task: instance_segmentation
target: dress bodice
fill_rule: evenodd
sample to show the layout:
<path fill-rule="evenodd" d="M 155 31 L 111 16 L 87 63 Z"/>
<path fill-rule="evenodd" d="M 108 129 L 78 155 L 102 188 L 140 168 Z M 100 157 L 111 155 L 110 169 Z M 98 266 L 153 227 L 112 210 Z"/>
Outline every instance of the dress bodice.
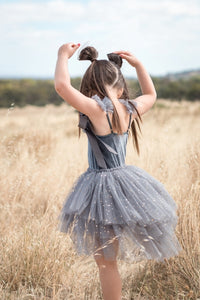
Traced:
<path fill-rule="evenodd" d="M 115 133 L 111 133 L 107 135 L 103 136 L 96 136 L 97 140 L 107 166 L 107 168 L 114 168 L 119 166 L 123 166 L 125 163 L 126 152 L 126 148 L 128 137 L 128 132 L 123 133 L 125 134 L 119 135 Z M 89 140 L 88 141 L 88 159 L 89 167 L 93 169 L 100 169 L 100 168 L 97 163 L 96 159 L 92 150 Z M 116 154 L 109 151 L 107 149 L 102 142 L 103 142 L 112 147 L 116 152 Z"/>
<path fill-rule="evenodd" d="M 129 127 L 127 131 L 120 135 L 116 133 L 112 132 L 109 134 L 100 136 L 95 134 L 97 142 L 102 153 L 107 166 L 107 168 L 113 168 L 125 165 L 126 152 L 126 148 L 129 132 Z M 96 95 L 91 98 L 96 101 L 103 111 L 109 112 L 113 113 L 113 105 L 111 100 L 107 96 L 102 100 Z M 98 164 L 96 159 L 92 147 L 88 138 L 88 160 L 89 168 L 94 169 L 101 169 Z M 127 101 L 123 99 L 119 99 L 120 102 L 125 105 L 129 114 L 135 113 L 134 109 L 135 103 L 132 105 Z M 115 152 L 109 151 L 107 146 L 109 146 L 116 151 Z"/>

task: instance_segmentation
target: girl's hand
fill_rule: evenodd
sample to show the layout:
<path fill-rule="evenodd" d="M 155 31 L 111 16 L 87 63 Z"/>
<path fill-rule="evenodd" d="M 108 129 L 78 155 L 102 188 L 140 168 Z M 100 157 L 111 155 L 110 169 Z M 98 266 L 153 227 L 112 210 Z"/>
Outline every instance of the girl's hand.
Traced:
<path fill-rule="evenodd" d="M 79 42 L 78 44 L 70 43 L 68 43 L 63 45 L 59 48 L 58 52 L 58 56 L 63 55 L 67 57 L 65 58 L 70 58 L 76 51 L 80 46 Z"/>
<path fill-rule="evenodd" d="M 126 59 L 128 63 L 134 67 L 137 67 L 138 64 L 140 64 L 140 61 L 131 53 L 127 51 L 115 51 L 112 53 L 115 53 L 121 56 L 121 58 L 125 59 L 125 61 Z"/>

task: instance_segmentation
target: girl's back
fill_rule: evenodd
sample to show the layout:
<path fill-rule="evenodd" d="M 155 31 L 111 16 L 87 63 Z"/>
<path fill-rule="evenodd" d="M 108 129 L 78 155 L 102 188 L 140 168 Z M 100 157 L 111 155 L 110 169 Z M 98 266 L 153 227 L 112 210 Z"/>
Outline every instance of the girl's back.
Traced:
<path fill-rule="evenodd" d="M 131 102 L 137 107 L 137 105 L 136 101 L 130 101 L 129 102 L 123 99 L 110 100 L 108 97 L 104 97 L 102 100 L 96 95 L 95 95 L 91 97 L 96 101 L 98 105 L 101 109 L 102 113 L 98 115 L 98 117 L 94 116 L 90 116 L 90 119 L 92 123 L 94 128 L 94 132 L 98 135 L 102 135 L 101 136 L 109 134 L 111 130 L 109 123 L 106 116 L 106 112 L 108 112 L 109 118 L 112 125 L 113 121 L 113 106 L 112 102 L 114 102 L 114 104 L 117 110 L 119 117 L 122 130 L 122 132 L 126 132 L 128 128 L 129 128 L 131 124 L 129 124 L 130 118 L 130 113 L 132 113 L 131 119 L 131 123 L 136 116 L 137 118 L 137 115 L 134 109 L 133 105 L 131 105 Z M 113 131 L 117 133 L 115 128 L 113 128 Z"/>

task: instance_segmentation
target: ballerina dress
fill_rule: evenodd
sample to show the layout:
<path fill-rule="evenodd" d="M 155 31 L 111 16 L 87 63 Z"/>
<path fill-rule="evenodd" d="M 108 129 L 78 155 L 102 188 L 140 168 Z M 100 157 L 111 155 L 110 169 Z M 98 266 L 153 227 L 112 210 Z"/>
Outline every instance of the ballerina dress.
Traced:
<path fill-rule="evenodd" d="M 88 138 L 88 169 L 80 175 L 73 185 L 68 195 L 61 212 L 59 230 L 69 234 L 76 250 L 79 255 L 102 255 L 105 260 L 112 260 L 116 259 L 116 239 L 118 246 L 118 258 L 129 262 L 136 261 L 143 259 L 153 259 L 162 261 L 167 258 L 177 255 L 180 250 L 180 246 L 178 241 L 174 232 L 177 222 L 176 205 L 173 199 L 167 191 L 162 183 L 149 174 L 145 170 L 133 165 L 126 165 L 125 161 L 128 136 L 132 117 L 137 112 L 133 109 L 137 103 L 132 100 L 128 101 L 123 99 L 118 100 L 125 105 L 129 116 L 129 125 L 127 131 L 120 135 L 113 132 L 111 123 L 108 112 L 113 112 L 113 108 L 112 101 L 107 97 L 101 100 L 97 95 L 92 97 L 106 114 L 111 131 L 111 133 L 103 136 L 96 135 L 93 131 L 91 124 L 87 116 L 80 114 L 82 118 L 83 124 L 79 125 Z"/>

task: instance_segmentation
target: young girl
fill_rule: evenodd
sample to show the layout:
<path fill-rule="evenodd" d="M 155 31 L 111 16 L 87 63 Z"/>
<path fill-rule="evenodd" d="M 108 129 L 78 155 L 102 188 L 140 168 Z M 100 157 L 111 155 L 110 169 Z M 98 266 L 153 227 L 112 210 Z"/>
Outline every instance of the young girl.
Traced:
<path fill-rule="evenodd" d="M 61 231 L 70 233 L 78 254 L 93 255 L 98 267 L 104 300 L 121 300 L 121 282 L 117 266 L 117 257 L 124 260 L 133 261 L 143 258 L 161 260 L 177 255 L 180 247 L 174 232 L 177 221 L 175 202 L 161 183 L 145 171 L 135 166 L 125 164 L 127 138 L 131 127 L 135 147 L 139 155 L 139 149 L 136 124 L 139 126 L 140 117 L 152 107 L 156 100 L 156 92 L 152 81 L 141 62 L 128 51 L 117 51 L 108 55 L 108 60 L 97 60 L 98 52 L 92 47 L 86 47 L 80 52 L 79 60 L 90 60 L 91 64 L 82 79 L 80 92 L 71 86 L 67 63 L 69 59 L 75 52 L 81 44 L 67 43 L 59 48 L 55 76 L 55 89 L 64 100 L 80 112 L 80 121 L 79 125 L 88 136 L 88 157 L 89 167 L 76 181 L 67 198 L 61 213 Z M 129 100 L 128 90 L 120 68 L 122 64 L 122 59 L 126 60 L 136 71 L 142 92 L 141 96 L 133 100 Z"/>

